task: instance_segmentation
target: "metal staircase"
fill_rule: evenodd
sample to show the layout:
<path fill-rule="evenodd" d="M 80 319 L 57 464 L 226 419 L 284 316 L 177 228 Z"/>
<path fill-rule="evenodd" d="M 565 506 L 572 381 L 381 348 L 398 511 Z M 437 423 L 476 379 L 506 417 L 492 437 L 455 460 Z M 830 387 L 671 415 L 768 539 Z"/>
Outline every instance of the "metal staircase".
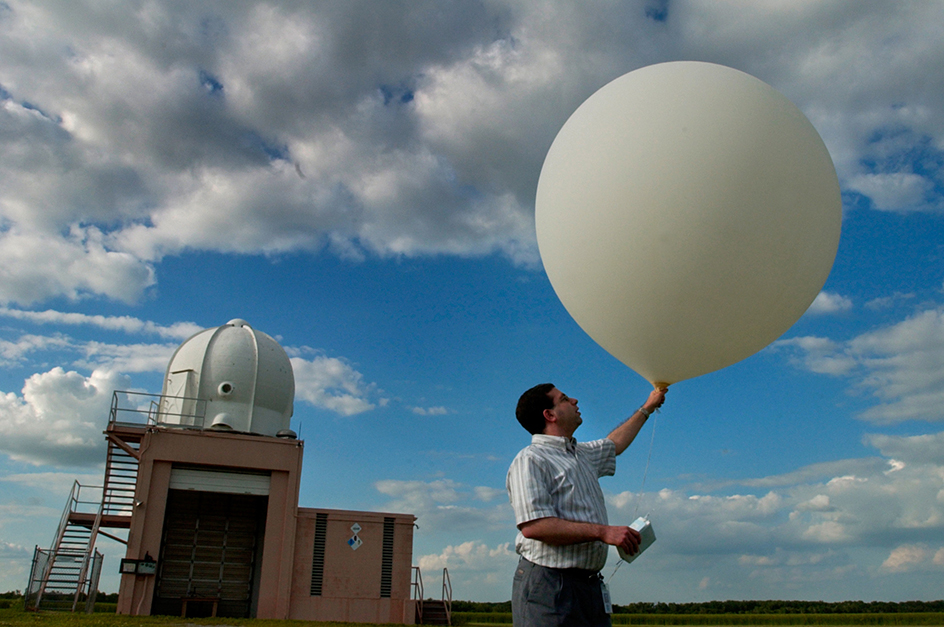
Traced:
<path fill-rule="evenodd" d="M 452 588 L 448 570 L 444 567 L 443 574 L 442 599 L 438 600 L 423 598 L 423 588 L 422 577 L 419 567 L 413 566 L 413 597 L 416 602 L 416 615 L 415 620 L 417 624 L 446 625 L 451 625 Z"/>
<path fill-rule="evenodd" d="M 101 487 L 82 486 L 76 480 L 68 499 L 51 548 L 47 551 L 36 546 L 26 599 L 26 609 L 53 609 L 75 611 L 80 601 L 85 598 L 87 612 L 93 606 L 103 555 L 93 547 L 101 524 Z"/>
<path fill-rule="evenodd" d="M 182 424 L 202 424 L 205 401 L 115 390 L 106 431 L 107 451 L 103 486 L 84 486 L 75 482 L 50 549 L 35 548 L 33 563 L 25 595 L 25 607 L 29 610 L 51 609 L 76 611 L 82 598 L 86 599 L 85 611 L 92 612 L 103 555 L 94 548 L 99 534 L 127 545 L 127 539 L 114 535 L 104 529 L 129 529 L 135 505 L 135 493 L 142 438 L 149 428 L 159 424 L 159 411 Z M 193 415 L 172 413 L 167 407 L 181 407 L 185 405 Z"/>
<path fill-rule="evenodd" d="M 65 507 L 51 547 L 47 550 L 36 547 L 25 598 L 27 610 L 57 610 L 76 611 L 84 598 L 86 612 L 92 612 L 103 556 L 95 548 L 96 539 L 101 535 L 126 544 L 127 540 L 104 529 L 129 529 L 133 508 L 141 438 L 145 430 L 141 425 L 124 425 L 114 420 L 115 407 L 113 403 L 112 417 L 106 430 L 107 452 L 103 486 L 86 486 L 75 482 Z"/>
<path fill-rule="evenodd" d="M 141 440 L 141 434 L 136 432 L 128 433 L 117 433 L 111 429 L 106 432 L 107 444 L 107 454 L 102 504 L 103 516 L 131 516 L 133 510 L 135 490 L 138 471 L 139 455 L 138 451 Z"/>

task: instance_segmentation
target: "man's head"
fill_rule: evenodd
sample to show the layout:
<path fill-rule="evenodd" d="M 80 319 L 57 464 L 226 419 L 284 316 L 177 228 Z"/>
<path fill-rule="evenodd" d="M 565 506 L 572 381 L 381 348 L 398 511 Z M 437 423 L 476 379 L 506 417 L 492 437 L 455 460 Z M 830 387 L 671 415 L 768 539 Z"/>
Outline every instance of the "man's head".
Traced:
<path fill-rule="evenodd" d="M 544 410 L 553 408 L 553 402 L 548 393 L 556 387 L 551 383 L 543 383 L 533 387 L 526 391 L 520 396 L 516 409 L 516 417 L 520 424 L 531 434 L 543 433 L 545 426 Z"/>
<path fill-rule="evenodd" d="M 576 400 L 568 397 L 550 383 L 545 383 L 533 387 L 520 396 L 516 411 L 516 416 L 520 424 L 531 434 L 546 433 L 554 435 L 572 436 L 577 427 L 582 423 Z"/>

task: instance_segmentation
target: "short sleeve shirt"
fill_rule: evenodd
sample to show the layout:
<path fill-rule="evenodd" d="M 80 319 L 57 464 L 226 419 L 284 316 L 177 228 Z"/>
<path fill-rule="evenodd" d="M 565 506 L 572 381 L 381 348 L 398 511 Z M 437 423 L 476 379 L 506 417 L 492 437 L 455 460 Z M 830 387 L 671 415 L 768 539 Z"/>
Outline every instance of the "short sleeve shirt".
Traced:
<path fill-rule="evenodd" d="M 521 451 L 514 459 L 507 474 L 506 485 L 515 515 L 517 525 L 542 518 L 555 517 L 571 521 L 608 524 L 605 501 L 598 481 L 600 477 L 614 475 L 616 466 L 615 444 L 607 438 L 581 443 L 572 438 L 535 434 L 530 445 Z M 608 548 L 603 542 L 596 541 L 564 546 L 553 546 L 537 540 L 526 538 L 519 532 L 516 538 L 516 550 L 524 558 L 539 565 L 555 568 L 576 568 L 598 570 L 605 565 Z"/>

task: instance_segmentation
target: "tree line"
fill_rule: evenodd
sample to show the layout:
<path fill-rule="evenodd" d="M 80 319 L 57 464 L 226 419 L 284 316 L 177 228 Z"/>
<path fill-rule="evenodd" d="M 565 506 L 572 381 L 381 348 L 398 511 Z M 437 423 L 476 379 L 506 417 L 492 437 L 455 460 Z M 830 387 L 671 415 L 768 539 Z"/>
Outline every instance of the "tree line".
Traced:
<path fill-rule="evenodd" d="M 928 601 L 885 602 L 881 601 L 844 601 L 840 602 L 765 600 L 752 601 L 740 600 L 728 600 L 697 603 L 652 603 L 640 602 L 627 605 L 613 605 L 614 614 L 840 614 L 944 612 L 944 600 Z M 511 612 L 511 601 L 490 603 L 454 600 L 452 604 L 452 612 Z"/>

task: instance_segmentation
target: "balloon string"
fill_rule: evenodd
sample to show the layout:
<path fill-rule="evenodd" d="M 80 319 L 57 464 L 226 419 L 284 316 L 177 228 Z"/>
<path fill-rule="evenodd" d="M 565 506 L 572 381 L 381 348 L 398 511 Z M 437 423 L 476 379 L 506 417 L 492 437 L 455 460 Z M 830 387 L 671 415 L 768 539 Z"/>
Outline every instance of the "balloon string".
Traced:
<path fill-rule="evenodd" d="M 646 480 L 651 462 L 652 453 L 654 446 L 656 420 L 653 420 L 652 424 L 650 444 L 645 468 L 640 489 L 636 501 L 633 517 L 635 520 L 643 496 Z M 654 413 L 660 413 L 657 408 Z M 646 517 L 648 520 L 648 511 Z"/>
<path fill-rule="evenodd" d="M 640 489 L 637 495 L 633 516 L 634 521 L 636 519 L 638 511 L 642 498 L 645 484 L 651 462 L 652 451 L 654 447 L 655 429 L 656 420 L 652 420 L 652 430 L 650 444 L 645 468 Z M 614 569 L 607 580 L 607 585 L 612 580 L 616 573 L 624 562 L 621 558 L 617 563 Z M 651 510 L 647 512 L 645 518 L 648 519 Z M 660 409 L 656 409 L 654 413 L 659 413 Z"/>

